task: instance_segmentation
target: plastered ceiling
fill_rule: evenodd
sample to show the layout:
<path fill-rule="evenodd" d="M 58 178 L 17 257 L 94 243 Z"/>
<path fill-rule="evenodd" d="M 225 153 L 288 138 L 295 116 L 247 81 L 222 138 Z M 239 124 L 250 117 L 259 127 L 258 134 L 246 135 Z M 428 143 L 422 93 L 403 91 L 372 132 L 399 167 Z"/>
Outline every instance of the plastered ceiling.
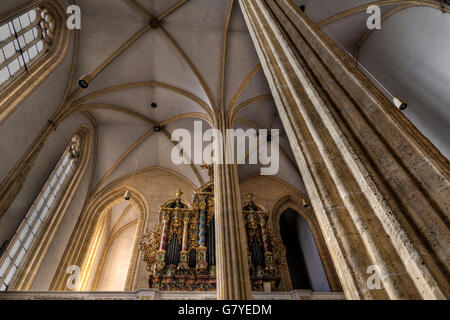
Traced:
<path fill-rule="evenodd" d="M 79 54 L 76 79 L 95 70 L 118 48 L 148 24 L 148 15 L 157 16 L 168 13 L 162 20 L 162 27 L 145 33 L 103 70 L 80 96 L 82 98 L 104 89 L 131 83 L 154 81 L 165 84 L 194 96 L 204 102 L 210 109 L 223 107 L 221 100 L 221 84 L 223 74 L 225 107 L 229 105 L 237 91 L 246 79 L 250 80 L 236 102 L 236 106 L 251 98 L 267 95 L 270 91 L 262 71 L 257 69 L 259 61 L 249 35 L 237 0 L 229 12 L 229 0 L 191 0 L 187 1 L 167 0 L 78 0 L 82 13 L 82 28 L 80 33 Z M 447 86 L 450 81 L 450 38 L 447 33 L 450 26 L 450 17 L 436 8 L 438 1 L 399 1 L 396 7 L 393 1 L 377 1 L 382 7 L 384 15 L 394 8 L 399 11 L 383 23 L 382 29 L 373 33 L 364 42 L 360 41 L 367 30 L 364 7 L 360 12 L 329 21 L 324 20 L 339 13 L 375 1 L 335 0 L 296 0 L 297 5 L 306 5 L 306 13 L 317 23 L 324 22 L 323 29 L 352 55 L 359 47 L 359 60 L 389 91 L 407 101 L 410 107 L 404 112 L 422 132 L 448 157 L 450 153 L 448 138 L 450 91 Z M 94 182 L 99 190 L 120 177 L 142 168 L 160 165 L 182 174 L 198 186 L 207 180 L 207 175 L 199 170 L 198 166 L 174 165 L 169 158 L 173 145 L 167 135 L 177 128 L 193 129 L 193 118 L 178 116 L 191 113 L 206 113 L 205 109 L 187 96 L 160 86 L 143 85 L 138 87 L 108 92 L 85 100 L 98 125 L 98 159 Z M 304 191 L 304 187 L 272 99 L 265 99 L 250 105 L 238 114 L 234 127 L 246 129 L 252 127 L 281 129 L 281 147 L 279 178 Z M 239 169 L 240 178 L 259 172 L 259 166 L 241 165 Z M 165 125 L 166 132 L 148 134 L 154 124 L 166 121 L 171 122 Z M 58 71 L 68 78 L 70 61 L 68 57 Z M 12 116 L 17 134 L 22 134 L 26 128 Z M 13 1 L 2 1 L 0 12 L 13 7 Z M 226 72 L 222 74 L 224 51 L 224 33 L 226 37 Z M 33 95 L 62 95 L 48 90 L 38 91 Z M 25 146 L 11 153 L 11 164 Z M 31 125 L 34 136 L 43 122 Z M 400 12 L 398 6 L 406 3 L 420 5 L 403 8 Z M 55 109 L 57 105 L 45 105 L 48 114 Z M 65 77 L 61 77 L 45 80 L 59 82 Z M 152 102 L 158 103 L 157 109 L 149 107 Z M 28 107 L 31 112 L 40 112 L 37 108 Z M 230 11 L 231 15 L 228 24 L 227 15 Z M 205 130 L 209 124 L 203 122 Z M 49 152 L 48 157 L 56 157 Z"/>

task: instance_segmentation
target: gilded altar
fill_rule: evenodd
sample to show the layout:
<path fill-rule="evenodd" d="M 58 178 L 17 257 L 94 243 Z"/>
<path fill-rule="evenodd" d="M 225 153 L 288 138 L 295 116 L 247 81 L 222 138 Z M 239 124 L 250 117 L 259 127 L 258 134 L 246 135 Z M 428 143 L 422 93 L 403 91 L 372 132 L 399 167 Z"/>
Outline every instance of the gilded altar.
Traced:
<path fill-rule="evenodd" d="M 182 199 L 183 194 L 181 190 L 176 191 L 176 198 L 165 202 L 159 209 L 159 221 L 150 232 L 145 233 L 139 245 L 144 253 L 144 258 L 149 274 L 149 287 L 163 291 L 214 291 L 216 287 L 216 274 L 214 200 L 214 183 L 210 181 L 193 193 L 191 206 Z M 284 260 L 284 246 L 272 236 L 272 232 L 267 227 L 268 215 L 261 206 L 256 204 L 253 195 L 249 194 L 242 211 L 247 233 L 248 262 L 251 282 L 253 291 L 275 290 L 280 280 L 280 267 Z"/>

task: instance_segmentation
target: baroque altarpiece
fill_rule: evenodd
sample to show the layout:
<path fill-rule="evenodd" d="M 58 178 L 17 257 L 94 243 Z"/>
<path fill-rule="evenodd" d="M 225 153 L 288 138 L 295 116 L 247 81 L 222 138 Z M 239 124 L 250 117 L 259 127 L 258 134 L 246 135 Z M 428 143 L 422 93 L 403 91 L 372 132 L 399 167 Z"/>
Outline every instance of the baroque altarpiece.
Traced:
<path fill-rule="evenodd" d="M 216 256 L 214 202 L 214 185 L 210 168 L 210 182 L 201 187 L 193 193 L 191 206 L 181 198 L 183 194 L 181 190 L 176 191 L 176 198 L 165 202 L 159 209 L 159 221 L 150 232 L 144 234 L 140 246 L 144 253 L 144 258 L 149 274 L 149 287 L 165 291 L 211 291 L 216 290 Z M 274 290 L 278 286 L 281 278 L 280 269 L 284 263 L 285 248 L 273 235 L 267 225 L 268 213 L 260 206 L 256 204 L 252 194 L 248 194 L 246 203 L 242 211 L 246 227 L 249 271 L 253 291 Z"/>

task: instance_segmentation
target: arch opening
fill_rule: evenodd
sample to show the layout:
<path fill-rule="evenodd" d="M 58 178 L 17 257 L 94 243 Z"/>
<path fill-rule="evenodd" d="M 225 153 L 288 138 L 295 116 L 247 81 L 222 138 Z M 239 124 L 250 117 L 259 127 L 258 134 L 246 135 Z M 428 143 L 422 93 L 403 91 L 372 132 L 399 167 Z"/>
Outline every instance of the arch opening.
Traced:
<path fill-rule="evenodd" d="M 311 290 L 317 292 L 331 292 L 330 287 L 311 229 L 305 219 L 299 213 L 289 207 L 280 215 L 280 230 L 281 238 L 286 249 L 286 259 L 293 290 Z"/>
<path fill-rule="evenodd" d="M 120 201 L 109 210 L 102 219 L 101 223 L 102 227 L 101 229 L 102 237 L 99 250 L 96 259 L 96 268 L 94 280 L 91 286 L 91 290 L 98 291 L 125 291 L 129 271 L 132 264 L 133 253 L 137 235 L 139 218 L 138 212 L 135 206 L 127 201 Z"/>

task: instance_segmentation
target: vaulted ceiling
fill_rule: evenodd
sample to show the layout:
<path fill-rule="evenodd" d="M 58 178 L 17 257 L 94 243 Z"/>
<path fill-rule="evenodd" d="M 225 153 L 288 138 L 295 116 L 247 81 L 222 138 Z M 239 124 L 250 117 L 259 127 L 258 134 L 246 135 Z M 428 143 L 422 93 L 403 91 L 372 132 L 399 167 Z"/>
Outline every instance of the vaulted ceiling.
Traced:
<path fill-rule="evenodd" d="M 95 182 L 104 186 L 123 175 L 153 165 L 162 165 L 182 174 L 199 186 L 208 178 L 200 171 L 198 166 L 185 165 L 175 166 L 169 158 L 173 145 L 170 140 L 170 133 L 179 128 L 193 129 L 193 122 L 200 113 L 205 117 L 222 107 L 237 108 L 250 99 L 257 98 L 257 102 L 249 105 L 236 116 L 235 127 L 248 128 L 282 128 L 258 59 L 237 2 L 232 7 L 228 1 L 197 0 L 193 1 L 78 1 L 84 15 L 80 41 L 80 53 L 76 79 L 93 72 L 100 65 L 118 48 L 147 26 L 150 16 L 163 17 L 159 28 L 148 30 L 119 55 L 108 67 L 104 69 L 80 97 L 99 124 L 99 141 L 98 164 Z M 280 178 L 304 190 L 286 137 L 282 135 L 281 140 L 282 148 Z M 154 123 L 163 123 L 165 132 L 148 134 L 134 150 L 129 149 L 138 139 L 151 131 Z M 240 166 L 240 175 L 245 176 L 260 171 L 257 165 Z M 90 99 L 95 92 L 112 87 L 112 91 Z M 116 87 L 132 83 L 131 88 Z M 203 120 L 204 130 L 210 126 Z M 120 163 L 115 160 L 127 155 Z M 153 102 L 157 103 L 157 108 L 150 107 Z"/>
<path fill-rule="evenodd" d="M 239 109 L 233 127 L 250 128 L 281 128 L 281 167 L 278 177 L 299 189 L 304 190 L 289 144 L 285 135 L 267 84 L 237 1 L 217 0 L 77 0 L 82 12 L 82 26 L 78 45 L 71 44 L 77 54 L 76 80 L 87 74 L 101 71 L 88 88 L 80 94 L 77 101 L 79 110 L 88 111 L 98 130 L 97 163 L 95 173 L 95 187 L 99 190 L 121 176 L 149 166 L 161 165 L 180 173 L 197 185 L 207 180 L 207 175 L 192 165 L 175 166 L 170 159 L 171 148 L 170 133 L 177 128 L 193 129 L 193 120 L 202 118 L 205 129 L 210 125 L 204 120 L 209 114 L 223 107 Z M 450 153 L 448 138 L 450 91 L 448 85 L 450 78 L 450 38 L 447 33 L 450 23 L 447 6 L 438 1 L 296 0 L 297 5 L 305 5 L 307 14 L 351 55 L 357 55 L 360 62 L 377 80 L 373 80 L 386 94 L 390 93 L 407 101 L 410 107 L 404 112 L 428 138 L 448 157 Z M 384 20 L 381 30 L 369 33 L 366 26 L 367 15 L 366 8 L 371 2 L 382 6 Z M 56 88 L 69 77 L 71 62 L 71 52 L 60 72 L 46 81 L 53 81 Z M 22 134 L 27 128 L 16 119 L 11 120 L 15 125 L 1 124 L 0 131 L 8 129 L 8 137 Z M 259 166 L 243 165 L 239 167 L 240 177 L 259 172 Z M 153 29 L 148 28 L 150 16 L 160 17 L 161 27 Z M 55 95 L 56 99 L 63 95 L 46 87 L 46 91 L 37 91 L 34 95 Z M 42 114 L 50 114 L 57 107 L 46 101 Z M 155 123 L 163 123 L 165 131 L 158 133 L 151 131 Z M 1 12 L 13 6 L 14 1 L 6 0 L 0 7 Z M 43 123 L 33 124 L 29 130 L 34 136 Z M 17 156 L 26 146 L 25 142 L 10 157 Z M 107 66 L 103 65 L 113 55 L 114 59 Z M 154 102 L 158 104 L 157 109 L 150 106 Z M 30 112 L 40 112 L 29 107 Z M 24 118 L 32 116 L 23 113 Z"/>

